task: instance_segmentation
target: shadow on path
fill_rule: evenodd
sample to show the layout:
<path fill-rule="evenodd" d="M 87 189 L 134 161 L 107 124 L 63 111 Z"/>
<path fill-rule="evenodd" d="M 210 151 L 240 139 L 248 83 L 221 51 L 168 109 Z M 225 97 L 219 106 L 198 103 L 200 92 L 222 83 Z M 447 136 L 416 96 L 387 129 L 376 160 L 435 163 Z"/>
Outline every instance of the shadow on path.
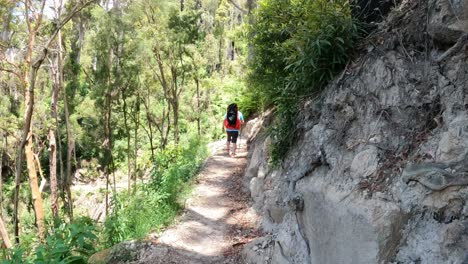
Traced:
<path fill-rule="evenodd" d="M 249 196 L 243 186 L 243 174 L 247 160 L 247 151 L 245 143 L 240 146 L 237 157 L 229 157 L 222 148 L 225 142 L 220 142 L 218 151 L 208 159 L 197 177 L 197 183 L 193 191 L 192 196 L 186 203 L 186 207 L 175 225 L 169 228 L 158 237 L 150 242 L 146 242 L 148 246 L 138 251 L 137 260 L 128 263 L 160 263 L 168 264 L 172 263 L 183 264 L 214 264 L 243 263 L 238 254 L 244 244 L 250 241 L 258 235 L 257 226 L 257 217 L 254 212 L 249 206 Z"/>

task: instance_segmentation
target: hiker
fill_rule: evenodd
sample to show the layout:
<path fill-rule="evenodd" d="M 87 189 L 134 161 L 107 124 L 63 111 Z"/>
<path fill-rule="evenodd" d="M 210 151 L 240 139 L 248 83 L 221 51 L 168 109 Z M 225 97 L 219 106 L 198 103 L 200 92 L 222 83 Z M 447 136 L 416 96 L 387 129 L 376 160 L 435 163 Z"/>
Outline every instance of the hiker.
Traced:
<path fill-rule="evenodd" d="M 236 154 L 236 150 L 237 146 L 236 145 L 238 136 L 239 136 L 242 124 L 244 124 L 244 119 L 242 113 L 238 109 L 237 103 L 233 103 L 228 106 L 227 111 L 224 117 L 224 122 L 223 131 L 225 127 L 227 133 L 227 137 L 226 148 L 228 155 L 235 156 Z M 232 142 L 233 146 L 232 152 L 230 152 L 230 146 Z"/>

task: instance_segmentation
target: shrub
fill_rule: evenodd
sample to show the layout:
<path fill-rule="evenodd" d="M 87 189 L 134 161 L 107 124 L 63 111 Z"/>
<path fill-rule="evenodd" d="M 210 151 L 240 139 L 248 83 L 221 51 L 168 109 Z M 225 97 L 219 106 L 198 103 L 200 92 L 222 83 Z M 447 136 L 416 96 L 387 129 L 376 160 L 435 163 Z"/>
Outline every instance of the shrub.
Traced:
<path fill-rule="evenodd" d="M 35 249 L 33 254 L 27 255 L 25 249 L 20 247 L 12 249 L 9 253 L 10 259 L 0 262 L 3 264 L 30 263 L 39 264 L 46 264 L 87 263 L 87 259 L 91 254 L 95 252 L 95 243 L 97 238 L 95 234 L 95 228 L 90 219 L 86 218 L 81 218 L 71 223 L 59 223 L 53 228 L 49 232 L 44 243 L 40 243 Z"/>
<path fill-rule="evenodd" d="M 169 224 L 177 214 L 181 207 L 178 200 L 182 198 L 183 190 L 189 186 L 189 181 L 198 171 L 200 165 L 207 156 L 206 144 L 200 140 L 192 138 L 185 143 L 180 144 L 186 147 L 177 146 L 172 146 L 160 152 L 155 158 L 155 165 L 151 180 L 148 184 L 140 185 L 137 187 L 134 193 L 123 192 L 116 195 L 112 198 L 113 207 L 112 212 L 106 220 L 104 227 L 104 243 L 109 247 L 128 239 L 140 239 L 145 237 L 150 231 L 159 229 Z"/>
<path fill-rule="evenodd" d="M 300 101 L 318 92 L 341 70 L 348 60 L 355 41 L 360 36 L 360 31 L 352 17 L 348 0 L 313 0 L 309 1 L 293 0 L 264 0 L 259 2 L 259 7 L 256 12 L 256 21 L 249 30 L 252 37 L 253 57 L 249 65 L 249 85 L 258 92 L 267 105 L 275 105 L 277 109 L 277 122 L 271 130 L 273 142 L 271 157 L 274 163 L 280 162 L 287 152 L 294 138 L 293 134 Z"/>

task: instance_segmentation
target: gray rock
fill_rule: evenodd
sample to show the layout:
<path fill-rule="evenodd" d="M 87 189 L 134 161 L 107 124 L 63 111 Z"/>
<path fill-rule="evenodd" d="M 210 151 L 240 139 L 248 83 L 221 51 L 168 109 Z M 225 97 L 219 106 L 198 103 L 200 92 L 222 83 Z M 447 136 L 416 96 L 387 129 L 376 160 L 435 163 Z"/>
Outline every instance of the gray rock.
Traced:
<path fill-rule="evenodd" d="M 269 205 L 266 206 L 265 209 L 272 221 L 277 224 L 282 223 L 285 215 L 286 214 L 286 210 L 284 208 L 274 205 L 269 204 Z"/>
<path fill-rule="evenodd" d="M 451 173 L 445 169 L 449 167 L 443 164 L 437 163 L 429 163 L 425 164 L 421 164 L 411 165 L 406 168 L 405 169 L 402 174 L 402 180 L 406 183 L 413 181 L 418 182 L 427 188 L 434 191 L 440 191 L 451 186 L 461 186 L 468 185 L 468 173 L 464 172 L 456 173 Z"/>
<path fill-rule="evenodd" d="M 443 43 L 455 43 L 462 34 L 468 32 L 468 1 L 464 0 L 430 0 L 429 2 L 430 10 L 429 8 L 428 29 L 428 33 L 436 40 Z"/>
<path fill-rule="evenodd" d="M 452 222 L 461 218 L 463 209 L 465 202 L 462 198 L 452 198 L 454 199 L 450 199 L 446 205 L 436 211 L 434 216 L 435 220 L 436 220 L 442 223 L 446 223 L 447 224 Z"/>
<path fill-rule="evenodd" d="M 299 187 L 305 201 L 304 211 L 300 216 L 303 222 L 305 235 L 310 239 L 311 263 L 387 263 L 395 253 L 401 237 L 400 230 L 404 227 L 406 217 L 396 204 L 377 200 L 364 200 L 358 195 L 349 195 L 338 190 L 322 181 L 315 180 Z M 348 197 L 345 201 L 341 199 Z"/>
<path fill-rule="evenodd" d="M 254 207 L 262 217 L 262 228 L 273 235 L 274 241 L 264 252 L 248 253 L 251 263 L 263 263 L 267 257 L 273 263 L 307 264 L 312 263 L 348 264 L 387 263 L 411 264 L 454 263 L 459 264 L 465 262 L 468 242 L 461 227 L 468 218 L 468 104 L 466 49 L 451 53 L 437 63 L 426 55 L 440 58 L 460 36 L 468 32 L 468 0 L 430 0 L 417 2 L 403 1 L 371 38 L 373 48 L 348 65 L 347 70 L 322 91 L 320 98 L 305 102 L 299 117 L 299 135 L 280 168 L 270 168 L 268 162 L 268 143 L 260 132 L 251 147 L 252 160 L 246 174 L 246 180 L 249 185 L 252 178 L 263 178 L 253 182 Z M 427 23 L 430 36 L 423 32 Z M 363 47 L 368 47 L 370 43 L 363 43 Z"/>
<path fill-rule="evenodd" d="M 263 179 L 262 179 L 255 177 L 256 178 L 252 178 L 250 182 L 250 192 L 253 199 L 258 199 L 262 196 L 264 191 L 263 184 Z"/>
<path fill-rule="evenodd" d="M 243 248 L 242 253 L 248 264 L 249 263 L 255 264 L 259 263 L 263 263 L 264 259 L 266 258 L 270 259 L 270 257 L 272 253 L 272 249 L 266 246 L 262 252 L 258 252 L 258 245 L 263 245 L 261 244 L 266 243 L 268 245 L 271 243 L 272 239 L 269 235 L 264 237 L 260 237 L 254 240 L 248 244 Z"/>
<path fill-rule="evenodd" d="M 378 156 L 378 152 L 377 148 L 373 146 L 369 146 L 367 149 L 357 154 L 353 160 L 351 164 L 351 176 L 356 179 L 363 178 L 369 176 L 377 170 L 379 160 Z"/>
<path fill-rule="evenodd" d="M 468 152 L 468 118 L 464 115 L 458 117 L 448 124 L 448 131 L 443 133 L 442 134 L 436 154 L 438 161 L 443 162 L 459 161 L 465 157 Z"/>

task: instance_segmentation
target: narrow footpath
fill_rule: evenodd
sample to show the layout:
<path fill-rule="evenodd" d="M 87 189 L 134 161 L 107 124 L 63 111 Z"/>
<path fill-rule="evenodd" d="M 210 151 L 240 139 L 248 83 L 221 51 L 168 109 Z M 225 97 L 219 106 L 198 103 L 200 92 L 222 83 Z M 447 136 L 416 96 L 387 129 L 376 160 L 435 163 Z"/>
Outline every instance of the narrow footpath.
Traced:
<path fill-rule="evenodd" d="M 184 211 L 174 226 L 170 227 L 159 236 L 152 241 L 152 246 L 139 254 L 139 260 L 131 263 L 176 264 L 215 264 L 242 263 L 239 253 L 243 246 L 257 236 L 256 224 L 257 218 L 254 212 L 249 206 L 249 197 L 244 188 L 242 180 L 247 160 L 247 149 L 243 139 L 236 157 L 229 157 L 224 149 L 224 141 L 214 143 L 215 154 L 207 160 L 196 180 L 197 183 L 190 199 L 186 202 Z"/>

